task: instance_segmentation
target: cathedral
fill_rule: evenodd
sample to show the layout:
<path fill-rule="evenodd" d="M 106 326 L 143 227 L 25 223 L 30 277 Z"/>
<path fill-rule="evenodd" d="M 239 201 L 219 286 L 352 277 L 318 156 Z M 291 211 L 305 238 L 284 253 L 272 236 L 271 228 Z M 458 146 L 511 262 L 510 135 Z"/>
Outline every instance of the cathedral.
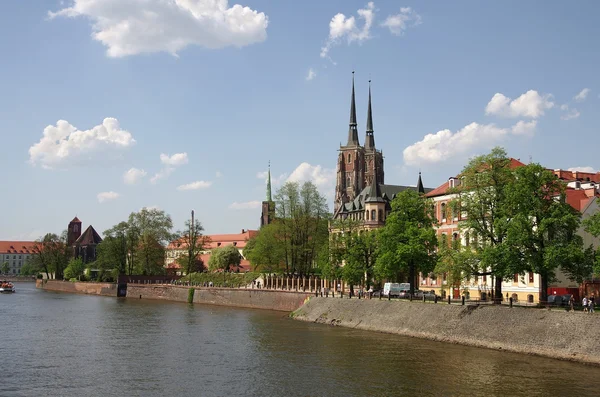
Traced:
<path fill-rule="evenodd" d="M 432 189 L 424 188 L 420 172 L 416 187 L 392 185 L 385 185 L 384 160 L 382 151 L 376 148 L 374 135 L 370 80 L 367 115 L 366 132 L 364 146 L 360 146 L 357 124 L 355 98 L 354 75 L 353 71 L 348 140 L 346 145 L 340 145 L 337 166 L 337 175 L 334 208 L 334 220 L 351 219 L 361 221 L 368 230 L 383 226 L 385 219 L 391 210 L 390 201 L 399 193 L 408 189 L 416 190 L 423 195 Z"/>

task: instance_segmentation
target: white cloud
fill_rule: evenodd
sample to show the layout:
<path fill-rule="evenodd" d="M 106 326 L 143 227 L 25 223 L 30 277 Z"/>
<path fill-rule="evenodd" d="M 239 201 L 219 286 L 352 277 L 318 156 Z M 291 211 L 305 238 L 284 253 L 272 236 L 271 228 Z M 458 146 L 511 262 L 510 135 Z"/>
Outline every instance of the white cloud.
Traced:
<path fill-rule="evenodd" d="M 553 96 L 549 94 L 541 95 L 535 90 L 530 90 L 513 100 L 500 93 L 496 93 L 489 102 L 486 107 L 486 114 L 490 114 L 504 117 L 524 117 L 537 118 L 544 115 L 545 110 L 552 108 L 554 104 L 551 100 Z"/>
<path fill-rule="evenodd" d="M 316 76 L 317 75 L 316 70 L 315 72 L 313 68 L 309 68 L 307 75 L 305 79 L 308 81 L 309 81 L 313 80 Z"/>
<path fill-rule="evenodd" d="M 534 132 L 537 125 L 537 120 L 533 120 L 529 122 L 526 122 L 521 120 L 516 123 L 511 129 L 512 133 L 516 135 L 533 135 Z"/>
<path fill-rule="evenodd" d="M 87 17 L 92 23 L 92 38 L 107 47 L 107 56 L 112 57 L 121 57 L 143 53 L 166 52 L 175 55 L 187 46 L 195 45 L 210 49 L 216 49 L 229 46 L 240 47 L 264 41 L 267 35 L 268 18 L 265 14 L 237 4 L 229 7 L 228 0 L 72 0 L 72 6 L 48 13 L 51 20 L 57 17 Z"/>
<path fill-rule="evenodd" d="M 282 184 L 287 178 L 289 174 L 283 173 L 278 176 L 272 175 L 271 176 L 271 182 L 273 186 L 278 186 Z M 268 171 L 261 171 L 256 174 L 256 178 L 264 180 L 264 181 L 266 185 L 267 181 Z"/>
<path fill-rule="evenodd" d="M 560 116 L 562 120 L 568 120 L 577 118 L 580 116 L 580 112 L 575 108 L 570 108 L 568 104 L 564 104 L 562 105 L 561 105 L 560 109 L 565 112 L 567 112 Z"/>
<path fill-rule="evenodd" d="M 420 141 L 404 149 L 403 153 L 404 161 L 407 165 L 417 166 L 426 163 L 437 163 L 442 162 L 450 158 L 464 155 L 475 149 L 494 146 L 495 143 L 503 138 L 509 133 L 509 129 L 499 128 L 493 124 L 483 125 L 474 122 L 454 133 L 447 129 L 439 131 L 434 134 L 428 134 Z"/>
<path fill-rule="evenodd" d="M 111 191 L 107 192 L 102 192 L 97 195 L 98 202 L 101 203 L 105 202 L 106 201 L 113 200 L 119 197 L 120 196 L 118 193 Z"/>
<path fill-rule="evenodd" d="M 220 171 L 216 171 L 216 175 L 215 173 L 216 178 L 221 178 L 223 175 Z"/>
<path fill-rule="evenodd" d="M 411 26 L 416 26 L 422 24 L 422 17 L 409 7 L 403 7 L 398 14 L 388 16 L 385 20 L 381 25 L 388 28 L 392 34 L 399 36 L 403 34 L 406 29 Z"/>
<path fill-rule="evenodd" d="M 171 156 L 170 156 L 166 154 L 161 154 L 160 157 L 161 163 L 171 166 L 178 166 L 183 165 L 188 163 L 188 157 L 187 153 L 183 152 L 185 153 L 178 153 Z"/>
<path fill-rule="evenodd" d="M 578 102 L 583 102 L 587 97 L 591 90 L 589 88 L 585 88 L 581 90 L 573 99 Z"/>
<path fill-rule="evenodd" d="M 124 173 L 123 178 L 125 184 L 135 184 L 138 182 L 147 175 L 147 172 L 142 169 L 132 168 L 130 169 Z"/>
<path fill-rule="evenodd" d="M 246 202 L 235 202 L 229 205 L 229 209 L 236 210 L 238 210 L 257 209 L 261 207 L 261 202 L 259 201 L 250 201 Z"/>
<path fill-rule="evenodd" d="M 325 45 L 321 49 L 320 57 L 324 58 L 328 58 L 330 49 L 345 39 L 349 44 L 355 41 L 359 43 L 371 38 L 370 30 L 372 26 L 375 15 L 375 7 L 373 2 L 368 2 L 366 7 L 357 11 L 358 17 L 365 22 L 360 29 L 354 16 L 347 17 L 341 13 L 336 14 L 331 20 L 329 24 L 329 35 Z"/>
<path fill-rule="evenodd" d="M 211 186 L 213 182 L 205 181 L 197 181 L 183 185 L 178 186 L 176 190 L 183 191 L 194 190 L 205 189 Z"/>
<path fill-rule="evenodd" d="M 93 160 L 95 156 L 101 152 L 107 152 L 111 150 L 120 150 L 125 149 L 135 144 L 132 134 L 125 130 L 121 129 L 118 120 L 114 118 L 105 118 L 101 124 L 88 130 L 79 130 L 68 122 L 60 119 L 55 125 L 50 125 L 45 128 L 41 140 L 29 148 L 30 162 L 35 165 L 39 163 L 43 168 L 58 168 L 87 161 Z"/>
<path fill-rule="evenodd" d="M 162 169 L 151 178 L 151 183 L 155 184 L 156 183 L 161 179 L 165 179 L 169 177 L 175 169 L 176 168 L 170 167 L 166 167 Z"/>
<path fill-rule="evenodd" d="M 335 169 L 328 169 L 318 165 L 314 166 L 306 162 L 303 162 L 293 171 L 287 179 L 287 181 L 296 182 L 312 181 L 317 186 L 321 192 L 327 192 L 333 189 L 336 179 L 336 173 Z"/>
<path fill-rule="evenodd" d="M 568 171 L 575 171 L 587 173 L 595 173 L 597 172 L 595 168 L 590 166 L 585 166 L 581 167 L 574 167 L 568 168 Z"/>

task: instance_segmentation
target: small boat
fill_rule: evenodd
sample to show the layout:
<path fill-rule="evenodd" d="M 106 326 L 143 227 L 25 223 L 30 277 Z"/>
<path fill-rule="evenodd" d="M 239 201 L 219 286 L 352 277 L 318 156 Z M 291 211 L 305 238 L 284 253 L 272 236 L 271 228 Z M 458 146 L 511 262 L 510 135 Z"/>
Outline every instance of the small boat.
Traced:
<path fill-rule="evenodd" d="M 16 292 L 14 285 L 10 282 L 7 282 L 5 281 L 0 284 L 0 293 L 12 293 Z"/>

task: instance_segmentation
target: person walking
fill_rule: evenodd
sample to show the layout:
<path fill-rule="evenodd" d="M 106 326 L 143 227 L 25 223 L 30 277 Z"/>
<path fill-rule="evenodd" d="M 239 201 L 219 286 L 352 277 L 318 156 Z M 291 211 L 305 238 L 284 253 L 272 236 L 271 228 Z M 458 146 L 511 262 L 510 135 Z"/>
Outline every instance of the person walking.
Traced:
<path fill-rule="evenodd" d="M 588 305 L 589 309 L 589 313 L 594 313 L 595 299 L 593 293 L 589 299 Z"/>
<path fill-rule="evenodd" d="M 587 296 L 584 296 L 583 301 L 582 299 L 583 312 L 588 312 L 588 300 Z"/>
<path fill-rule="evenodd" d="M 574 311 L 574 297 L 575 296 L 571 295 L 569 302 L 570 311 Z"/>

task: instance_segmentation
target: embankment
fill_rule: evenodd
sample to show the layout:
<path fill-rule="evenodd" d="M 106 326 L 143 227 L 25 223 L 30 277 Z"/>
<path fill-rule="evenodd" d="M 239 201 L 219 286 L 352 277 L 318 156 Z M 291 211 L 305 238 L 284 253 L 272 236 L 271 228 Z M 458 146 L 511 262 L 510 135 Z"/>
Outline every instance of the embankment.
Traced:
<path fill-rule="evenodd" d="M 44 280 L 38 279 L 36 282 L 36 288 L 52 291 L 85 294 L 105 296 L 117 296 L 117 284 L 109 283 L 81 282 L 76 282 L 53 280 Z"/>
<path fill-rule="evenodd" d="M 35 282 L 36 278 L 33 276 L 0 276 L 0 280 L 12 282 Z"/>
<path fill-rule="evenodd" d="M 439 341 L 543 356 L 600 365 L 600 340 L 594 335 L 600 327 L 600 316 L 578 312 L 552 311 L 545 309 L 497 307 L 484 305 L 480 306 L 467 306 L 400 301 L 318 298 L 314 297 L 291 315 L 296 319 L 306 321 L 402 335 Z"/>
<path fill-rule="evenodd" d="M 290 312 L 299 308 L 311 293 L 257 289 L 217 288 L 196 288 L 194 294 L 193 302 L 197 303 L 248 308 L 273 310 Z M 128 284 L 127 291 L 127 298 L 134 299 L 153 299 L 183 302 L 187 302 L 189 287 L 177 286 L 153 285 L 144 285 Z"/>

